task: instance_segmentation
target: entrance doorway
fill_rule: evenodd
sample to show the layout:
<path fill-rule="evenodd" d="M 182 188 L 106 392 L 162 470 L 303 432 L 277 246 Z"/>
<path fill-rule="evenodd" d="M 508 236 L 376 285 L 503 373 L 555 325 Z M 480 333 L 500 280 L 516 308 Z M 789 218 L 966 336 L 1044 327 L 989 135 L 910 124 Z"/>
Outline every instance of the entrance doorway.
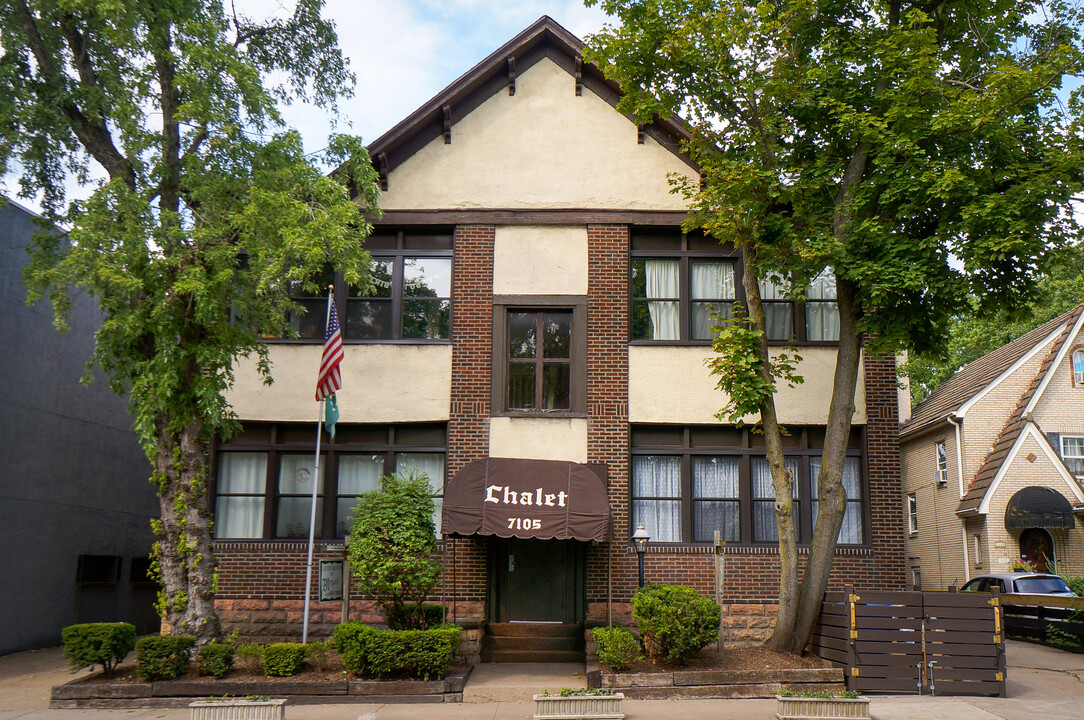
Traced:
<path fill-rule="evenodd" d="M 1030 563 L 1037 572 L 1049 572 L 1050 565 L 1055 561 L 1053 540 L 1046 530 L 1038 528 L 1032 528 L 1022 531 L 1020 538 L 1020 546 L 1021 558 Z"/>
<path fill-rule="evenodd" d="M 584 586 L 585 568 L 583 543 L 572 540 L 541 540 L 510 538 L 495 538 L 491 544 L 490 563 L 490 595 L 491 621 L 499 623 L 547 623 L 578 624 L 584 621 Z"/>

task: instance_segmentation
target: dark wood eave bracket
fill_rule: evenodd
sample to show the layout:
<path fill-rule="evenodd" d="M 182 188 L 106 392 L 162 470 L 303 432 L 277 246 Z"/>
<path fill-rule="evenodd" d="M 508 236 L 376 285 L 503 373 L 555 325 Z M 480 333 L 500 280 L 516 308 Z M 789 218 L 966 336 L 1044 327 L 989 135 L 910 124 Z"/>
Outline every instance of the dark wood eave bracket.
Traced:
<path fill-rule="evenodd" d="M 382 189 L 386 190 L 388 173 L 434 139 L 443 136 L 446 143 L 453 142 L 452 127 L 456 120 L 465 116 L 503 88 L 512 96 L 516 91 L 516 78 L 545 56 L 568 71 L 576 95 L 581 95 L 584 85 L 615 108 L 622 94 L 618 84 L 606 79 L 597 66 L 582 60 L 583 43 L 550 17 L 544 16 L 494 52 L 368 146 L 369 152 L 380 175 Z M 681 119 L 675 116 L 641 127 L 638 138 L 642 143 L 644 135 L 650 135 L 694 170 L 699 168 L 679 146 L 691 138 L 691 132 Z"/>

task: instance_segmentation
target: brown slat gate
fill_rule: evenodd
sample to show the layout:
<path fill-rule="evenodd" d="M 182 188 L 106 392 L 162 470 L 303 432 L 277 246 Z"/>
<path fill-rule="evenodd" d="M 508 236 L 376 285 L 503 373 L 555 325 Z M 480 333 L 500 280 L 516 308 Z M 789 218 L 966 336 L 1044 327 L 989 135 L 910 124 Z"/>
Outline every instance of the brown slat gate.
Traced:
<path fill-rule="evenodd" d="M 848 689 L 869 692 L 963 695 L 1005 695 L 1005 656 L 1002 618 L 998 594 L 982 593 L 856 591 L 850 587 L 844 592 L 826 593 L 819 622 L 810 645 L 818 655 L 844 668 Z"/>

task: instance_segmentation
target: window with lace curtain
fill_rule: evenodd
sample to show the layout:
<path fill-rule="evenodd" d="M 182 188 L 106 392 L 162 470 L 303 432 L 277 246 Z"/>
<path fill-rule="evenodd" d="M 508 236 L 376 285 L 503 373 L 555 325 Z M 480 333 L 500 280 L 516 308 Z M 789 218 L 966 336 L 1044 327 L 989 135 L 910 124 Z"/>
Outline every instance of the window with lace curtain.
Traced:
<path fill-rule="evenodd" d="M 360 494 L 379 488 L 382 475 L 420 473 L 428 477 L 434 502 L 434 524 L 439 535 L 445 471 L 445 430 L 443 425 L 422 424 L 365 426 L 339 423 L 335 439 L 323 437 L 319 472 L 315 470 L 315 425 L 256 423 L 248 425 L 243 433 L 218 447 L 214 489 L 215 537 L 221 539 L 308 539 L 313 489 L 316 485 L 316 537 L 323 539 L 343 538 L 349 531 L 350 516 Z"/>
<path fill-rule="evenodd" d="M 631 241 L 630 276 L 630 340 L 636 343 L 679 344 L 707 344 L 715 335 L 711 328 L 734 316 L 736 303 L 744 303 L 745 295 L 741 281 L 741 261 L 733 249 L 706 235 L 642 231 L 633 233 Z M 767 332 L 769 342 L 825 343 L 838 341 L 839 325 L 834 272 L 829 268 L 813 279 L 806 291 L 804 302 L 795 302 L 788 278 L 768 277 L 758 281 Z"/>
<path fill-rule="evenodd" d="M 632 434 L 630 526 L 644 525 L 655 544 L 693 544 L 713 542 L 716 530 L 728 544 L 775 544 L 778 540 L 774 489 L 761 436 L 751 434 L 748 429 L 707 427 L 633 426 Z M 794 480 L 791 502 L 799 542 L 808 544 L 817 515 L 816 477 L 820 467 L 824 428 L 792 428 L 792 434 L 785 439 L 785 462 Z M 865 538 L 866 497 L 861 471 L 861 431 L 856 431 L 851 440 L 842 476 L 848 504 L 838 540 L 841 544 L 864 544 Z"/>

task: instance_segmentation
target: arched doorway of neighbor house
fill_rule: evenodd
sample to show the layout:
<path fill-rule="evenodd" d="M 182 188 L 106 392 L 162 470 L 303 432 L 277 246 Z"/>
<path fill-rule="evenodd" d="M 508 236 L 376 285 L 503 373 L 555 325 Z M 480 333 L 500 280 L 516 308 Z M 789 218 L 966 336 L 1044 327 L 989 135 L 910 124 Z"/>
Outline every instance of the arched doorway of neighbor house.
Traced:
<path fill-rule="evenodd" d="M 1037 572 L 1049 572 L 1055 561 L 1054 544 L 1050 533 L 1041 528 L 1029 528 L 1021 532 L 1020 539 L 1020 551 L 1021 559 L 1030 563 Z"/>

